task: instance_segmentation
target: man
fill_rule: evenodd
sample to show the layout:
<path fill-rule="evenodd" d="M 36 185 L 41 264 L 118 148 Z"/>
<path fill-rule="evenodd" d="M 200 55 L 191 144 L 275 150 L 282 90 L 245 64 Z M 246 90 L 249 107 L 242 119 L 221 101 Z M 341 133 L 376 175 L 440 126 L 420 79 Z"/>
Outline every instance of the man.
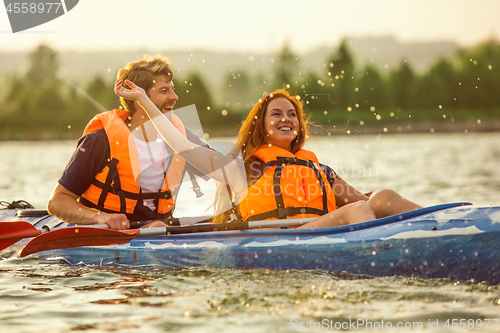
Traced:
<path fill-rule="evenodd" d="M 173 152 L 159 137 L 143 108 L 136 102 L 120 98 L 124 110 L 116 109 L 98 115 L 89 122 L 77 147 L 56 186 L 48 203 L 49 213 L 69 223 L 82 224 L 108 224 L 110 228 L 121 230 L 129 228 L 129 220 L 141 220 L 162 219 L 170 217 L 174 208 L 176 194 L 185 172 L 196 172 Z M 119 71 L 117 78 L 131 80 L 144 90 L 154 104 L 162 113 L 167 114 L 171 112 L 178 98 L 174 91 L 173 74 L 168 59 L 160 56 L 147 57 L 142 60 L 130 63 Z M 184 128 L 179 119 L 173 116 L 175 126 L 189 141 L 206 146 L 196 135 Z"/>

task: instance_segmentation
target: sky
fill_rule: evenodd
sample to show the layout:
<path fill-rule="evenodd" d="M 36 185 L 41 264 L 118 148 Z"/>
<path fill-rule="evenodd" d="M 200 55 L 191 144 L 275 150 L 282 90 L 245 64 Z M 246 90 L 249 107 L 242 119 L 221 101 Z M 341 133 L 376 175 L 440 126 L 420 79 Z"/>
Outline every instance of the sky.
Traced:
<path fill-rule="evenodd" d="M 336 46 L 344 36 L 357 37 L 376 37 L 392 35 L 402 42 L 453 41 L 463 46 L 474 45 L 489 38 L 500 39 L 500 0 L 290 0 L 80 0 L 76 7 L 59 18 L 23 32 L 12 33 L 5 8 L 0 6 L 0 52 L 30 50 L 43 41 L 59 50 L 92 51 L 107 51 L 145 49 L 165 53 L 171 50 L 221 50 L 231 52 L 266 52 L 278 50 L 286 40 L 297 53 L 307 52 L 316 47 L 326 45 Z"/>

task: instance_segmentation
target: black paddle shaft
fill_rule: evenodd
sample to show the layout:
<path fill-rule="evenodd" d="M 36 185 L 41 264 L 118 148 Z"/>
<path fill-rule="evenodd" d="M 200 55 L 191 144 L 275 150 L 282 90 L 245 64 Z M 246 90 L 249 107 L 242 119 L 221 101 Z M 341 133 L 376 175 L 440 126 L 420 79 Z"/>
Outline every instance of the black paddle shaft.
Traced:
<path fill-rule="evenodd" d="M 193 233 L 208 232 L 225 231 L 236 230 L 245 230 L 249 229 L 248 222 L 242 221 L 237 221 L 237 222 L 214 224 L 211 223 L 187 226 L 180 226 L 166 227 L 166 235 L 177 234 Z"/>

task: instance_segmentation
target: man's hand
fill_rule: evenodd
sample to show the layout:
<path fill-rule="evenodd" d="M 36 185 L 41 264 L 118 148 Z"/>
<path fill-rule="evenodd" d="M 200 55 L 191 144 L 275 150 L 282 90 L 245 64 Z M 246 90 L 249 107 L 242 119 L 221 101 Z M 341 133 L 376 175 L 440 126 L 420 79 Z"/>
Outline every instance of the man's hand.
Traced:
<path fill-rule="evenodd" d="M 121 230 L 126 230 L 130 228 L 130 225 L 126 215 L 122 214 L 110 214 L 102 212 L 99 212 L 96 220 L 96 224 L 106 224 L 108 225 L 110 229 Z"/>

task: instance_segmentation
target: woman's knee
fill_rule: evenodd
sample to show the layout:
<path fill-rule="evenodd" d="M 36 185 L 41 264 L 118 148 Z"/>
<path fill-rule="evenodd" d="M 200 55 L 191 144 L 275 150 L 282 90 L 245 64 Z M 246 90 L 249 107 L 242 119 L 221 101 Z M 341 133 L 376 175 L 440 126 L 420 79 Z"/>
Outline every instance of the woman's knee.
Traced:
<path fill-rule="evenodd" d="M 380 205 L 384 203 L 386 204 L 389 203 L 399 196 L 399 195 L 396 191 L 389 189 L 382 189 L 373 194 L 370 198 L 369 201 L 371 204 Z"/>

